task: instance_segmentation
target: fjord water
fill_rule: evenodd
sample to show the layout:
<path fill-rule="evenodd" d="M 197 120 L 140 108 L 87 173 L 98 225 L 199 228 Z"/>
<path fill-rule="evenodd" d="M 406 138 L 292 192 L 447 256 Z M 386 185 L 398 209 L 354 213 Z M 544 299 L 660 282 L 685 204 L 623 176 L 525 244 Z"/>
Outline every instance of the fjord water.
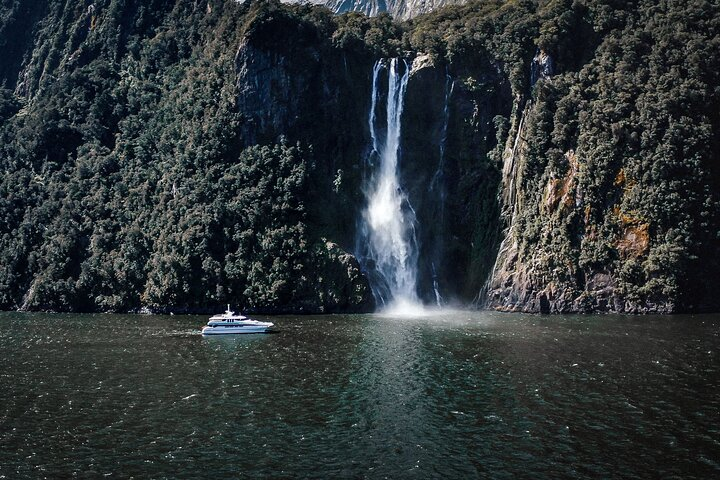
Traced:
<path fill-rule="evenodd" d="M 117 478 L 583 478 L 717 478 L 720 473 L 720 316 L 628 317 L 546 317 L 473 312 L 440 312 L 419 318 L 372 315 L 271 317 L 281 332 L 275 334 L 203 338 L 199 333 L 205 317 L 179 316 L 63 315 L 0 313 L 0 478 Z"/>

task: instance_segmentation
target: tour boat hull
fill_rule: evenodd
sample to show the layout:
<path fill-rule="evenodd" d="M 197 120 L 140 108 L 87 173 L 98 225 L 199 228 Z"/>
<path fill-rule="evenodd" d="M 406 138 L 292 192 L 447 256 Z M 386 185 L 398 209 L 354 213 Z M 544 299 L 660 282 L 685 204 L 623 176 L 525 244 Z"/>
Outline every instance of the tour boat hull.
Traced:
<path fill-rule="evenodd" d="M 202 335 L 208 336 L 213 335 L 249 334 L 260 333 L 266 333 L 271 330 L 272 324 L 268 325 L 258 325 L 236 326 L 205 326 L 202 330 Z"/>

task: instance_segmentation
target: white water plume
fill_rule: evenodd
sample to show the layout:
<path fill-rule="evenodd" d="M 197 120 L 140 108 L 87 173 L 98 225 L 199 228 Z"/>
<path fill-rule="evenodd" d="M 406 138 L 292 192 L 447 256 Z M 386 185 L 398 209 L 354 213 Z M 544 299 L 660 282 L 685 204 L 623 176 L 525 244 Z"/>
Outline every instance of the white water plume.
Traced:
<path fill-rule="evenodd" d="M 401 74 L 400 60 L 392 59 L 387 68 L 381 60 L 375 64 L 373 71 L 373 86 L 371 108 L 368 121 L 372 142 L 371 158 L 377 159 L 365 188 L 367 206 L 363 212 L 360 230 L 360 257 L 368 271 L 377 304 L 395 310 L 394 305 L 404 310 L 420 310 L 422 306 L 417 295 L 417 243 L 415 233 L 415 214 L 400 184 L 398 168 L 400 151 L 401 122 L 405 93 L 410 71 L 407 62 L 402 61 L 404 70 Z M 388 86 L 386 110 L 386 134 L 382 142 L 376 130 L 376 109 L 380 94 L 379 72 L 388 69 Z"/>

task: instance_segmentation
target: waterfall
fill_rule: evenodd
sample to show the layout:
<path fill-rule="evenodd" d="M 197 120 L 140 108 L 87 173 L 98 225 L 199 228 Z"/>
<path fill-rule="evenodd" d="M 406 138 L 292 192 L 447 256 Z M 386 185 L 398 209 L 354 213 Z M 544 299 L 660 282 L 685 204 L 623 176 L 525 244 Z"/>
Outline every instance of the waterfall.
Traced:
<path fill-rule="evenodd" d="M 444 173 L 444 163 L 449 121 L 449 101 L 454 89 L 454 83 L 449 73 L 446 72 L 445 95 L 444 101 L 443 122 L 439 147 L 439 164 L 433 182 L 441 180 Z M 443 205 L 445 200 L 445 193 L 443 188 L 440 199 Z"/>
<path fill-rule="evenodd" d="M 440 292 L 439 282 L 437 273 L 434 261 L 431 265 L 432 275 L 433 290 L 434 290 L 436 304 L 438 307 L 442 307 L 444 302 Z"/>
<path fill-rule="evenodd" d="M 360 219 L 358 245 L 358 257 L 368 275 L 377 304 L 383 307 L 398 307 L 402 309 L 420 305 L 417 293 L 417 242 L 415 232 L 415 214 L 400 184 L 398 168 L 400 153 L 401 122 L 404 98 L 410 71 L 408 64 L 404 60 L 392 59 L 388 65 L 382 61 L 378 61 L 373 68 L 373 75 L 371 105 L 368 121 L 372 144 L 370 157 L 372 170 L 366 180 L 364 191 L 367 204 Z M 381 96 L 380 73 L 384 70 L 388 71 L 385 136 L 382 140 L 376 127 L 377 119 L 376 110 Z"/>
<path fill-rule="evenodd" d="M 439 149 L 439 158 L 438 165 L 429 186 L 429 192 L 433 193 L 437 196 L 438 214 L 437 220 L 440 226 L 440 231 L 444 232 L 445 228 L 445 215 L 446 191 L 444 182 L 445 170 L 445 153 L 449 122 L 449 101 L 454 88 L 454 83 L 446 68 L 445 93 L 443 115 L 443 122 L 440 136 Z M 432 283 L 437 307 L 442 307 L 444 303 L 440 290 L 439 277 L 435 266 L 435 262 L 431 263 Z M 441 262 L 443 257 L 444 244 L 441 232 L 435 240 L 434 252 L 433 257 L 436 261 Z"/>

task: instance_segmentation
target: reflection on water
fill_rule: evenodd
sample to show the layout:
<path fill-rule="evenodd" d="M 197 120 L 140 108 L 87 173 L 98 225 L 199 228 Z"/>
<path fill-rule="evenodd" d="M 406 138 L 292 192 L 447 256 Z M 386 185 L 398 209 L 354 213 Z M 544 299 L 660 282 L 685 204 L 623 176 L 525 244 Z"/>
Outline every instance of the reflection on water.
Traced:
<path fill-rule="evenodd" d="M 83 476 L 214 478 L 218 476 L 269 477 L 511 478 L 648 477 L 708 478 L 720 476 L 717 453 L 720 449 L 719 316 L 673 317 L 543 317 L 460 311 L 438 312 L 419 318 L 364 315 L 273 317 L 280 334 L 203 337 L 198 333 L 206 318 L 174 316 L 0 314 L 0 352 L 4 367 L 0 372 L 0 478 L 23 478 Z"/>

